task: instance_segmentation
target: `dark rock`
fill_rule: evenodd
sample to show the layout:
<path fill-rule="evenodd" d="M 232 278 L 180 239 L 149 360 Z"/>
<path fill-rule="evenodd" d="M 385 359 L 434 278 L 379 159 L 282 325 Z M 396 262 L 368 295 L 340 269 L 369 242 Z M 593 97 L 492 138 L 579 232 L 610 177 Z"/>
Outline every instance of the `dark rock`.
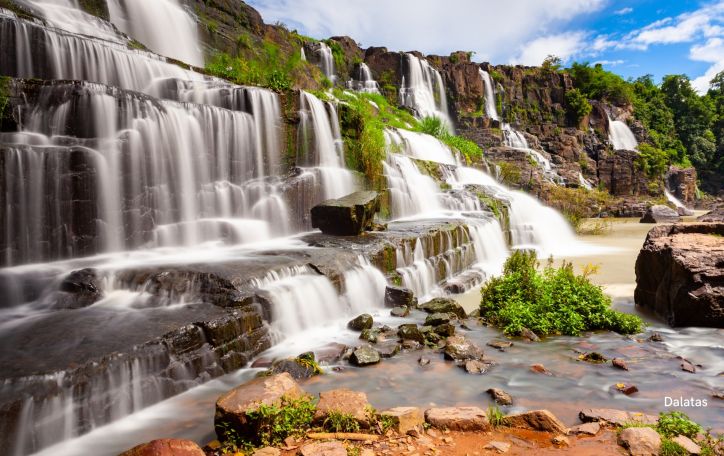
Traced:
<path fill-rule="evenodd" d="M 189 440 L 173 439 L 158 439 L 137 446 L 120 454 L 119 456 L 205 456 L 204 451 L 194 442 Z"/>
<path fill-rule="evenodd" d="M 405 317 L 409 315 L 411 310 L 407 307 L 395 307 L 391 310 L 390 314 L 393 316 L 398 317 Z"/>
<path fill-rule="evenodd" d="M 58 298 L 56 306 L 59 308 L 70 309 L 76 309 L 90 306 L 104 297 L 100 284 L 100 280 L 96 271 L 89 268 L 71 272 L 61 283 L 59 289 L 61 292 Z"/>
<path fill-rule="evenodd" d="M 680 217 L 676 210 L 664 205 L 654 205 L 648 209 L 644 215 L 640 220 L 640 223 L 673 223 L 679 221 Z"/>
<path fill-rule="evenodd" d="M 649 341 L 656 342 L 663 342 L 663 337 L 660 333 L 656 332 L 655 332 L 651 334 L 651 335 L 648 339 Z"/>
<path fill-rule="evenodd" d="M 424 311 L 431 314 L 442 313 L 451 313 L 461 319 L 466 318 L 466 313 L 462 306 L 452 299 L 448 298 L 436 298 L 432 300 L 420 305 L 419 308 Z"/>
<path fill-rule="evenodd" d="M 434 327 L 433 330 L 434 333 L 442 337 L 449 337 L 455 335 L 455 326 L 449 323 L 445 324 L 442 324 Z"/>
<path fill-rule="evenodd" d="M 513 346 L 513 342 L 509 341 L 492 340 L 487 343 L 488 346 L 495 348 L 501 351 L 505 351 L 505 349 L 510 347 Z"/>
<path fill-rule="evenodd" d="M 450 323 L 451 319 L 455 318 L 454 314 L 444 313 L 434 313 L 427 316 L 425 320 L 425 326 L 435 326 L 442 325 Z"/>
<path fill-rule="evenodd" d="M 685 207 L 678 207 L 677 206 L 676 211 L 679 216 L 691 216 L 695 215 L 694 211 Z"/>
<path fill-rule="evenodd" d="M 628 396 L 638 392 L 638 388 L 635 385 L 629 384 L 620 383 L 613 386 L 615 390 Z"/>
<path fill-rule="evenodd" d="M 417 350 L 421 348 L 423 343 L 420 342 L 415 340 L 403 340 L 402 343 L 402 348 L 405 350 Z"/>
<path fill-rule="evenodd" d="M 461 336 L 453 336 L 446 339 L 446 345 L 444 349 L 444 355 L 446 359 L 457 361 L 478 360 L 483 358 L 483 350 L 478 347 L 463 337 Z"/>
<path fill-rule="evenodd" d="M 410 340 L 415 341 L 420 343 L 424 343 L 425 337 L 416 324 L 406 324 L 398 326 L 398 335 L 401 339 L 406 340 Z"/>
<path fill-rule="evenodd" d="M 540 338 L 532 331 L 527 328 L 523 327 L 521 331 L 520 335 L 522 338 L 532 342 L 536 342 L 540 341 Z"/>
<path fill-rule="evenodd" d="M 271 366 L 270 371 L 274 374 L 288 373 L 296 380 L 298 380 L 310 378 L 321 373 L 318 369 L 314 353 L 310 352 L 300 355 L 295 358 L 279 360 L 274 362 Z"/>
<path fill-rule="evenodd" d="M 664 225 L 655 227 L 650 230 L 636 261 L 636 281 L 635 298 L 636 304 L 653 311 L 673 326 L 696 326 L 724 328 L 724 243 L 721 238 L 724 234 L 724 223 L 700 223 L 694 224 Z"/>
<path fill-rule="evenodd" d="M 430 365 L 431 361 L 429 358 L 424 357 L 420 357 L 418 360 L 418 364 L 422 366 Z"/>
<path fill-rule="evenodd" d="M 603 355 L 597 352 L 592 352 L 588 353 L 585 353 L 578 358 L 584 361 L 592 363 L 605 363 L 607 360 Z"/>
<path fill-rule="evenodd" d="M 623 359 L 618 358 L 614 358 L 612 361 L 612 365 L 620 369 L 628 371 L 629 370 L 626 363 Z"/>
<path fill-rule="evenodd" d="M 401 345 L 394 342 L 390 342 L 376 348 L 382 359 L 383 358 L 391 358 L 398 354 L 401 349 Z"/>
<path fill-rule="evenodd" d="M 359 338 L 370 343 L 376 344 L 378 341 L 380 333 L 380 330 L 376 328 L 372 328 L 370 329 L 366 329 L 362 330 Z"/>
<path fill-rule="evenodd" d="M 724 205 L 711 211 L 697 218 L 697 221 L 709 223 L 724 223 Z"/>
<path fill-rule="evenodd" d="M 368 314 L 362 314 L 348 322 L 347 328 L 357 331 L 362 331 L 366 329 L 371 329 L 373 325 L 373 317 Z"/>
<path fill-rule="evenodd" d="M 692 167 L 686 168 L 681 168 L 671 165 L 666 176 L 667 186 L 675 197 L 685 204 L 689 205 L 694 203 L 697 198 L 697 173 L 696 169 Z"/>
<path fill-rule="evenodd" d="M 380 210 L 380 202 L 379 195 L 373 191 L 356 192 L 339 199 L 327 200 L 312 208 L 311 212 L 312 218 L 312 227 L 321 229 L 322 233 L 343 236 L 354 236 L 362 234 L 367 228 L 371 228 L 375 213 Z"/>
<path fill-rule="evenodd" d="M 404 307 L 411 308 L 417 306 L 417 299 L 412 291 L 406 288 L 388 285 L 385 290 L 385 295 L 384 302 L 386 307 Z"/>
<path fill-rule="evenodd" d="M 495 388 L 491 388 L 486 391 L 498 405 L 508 406 L 513 404 L 513 399 L 511 395 L 501 389 Z"/>
<path fill-rule="evenodd" d="M 350 357 L 350 362 L 354 365 L 359 366 L 363 366 L 375 364 L 379 363 L 381 359 L 379 352 L 373 348 L 369 346 L 364 346 L 359 348 L 355 349 Z"/>
<path fill-rule="evenodd" d="M 682 360 L 681 366 L 681 370 L 687 372 L 692 373 L 696 373 L 696 368 L 693 364 L 686 360 Z"/>

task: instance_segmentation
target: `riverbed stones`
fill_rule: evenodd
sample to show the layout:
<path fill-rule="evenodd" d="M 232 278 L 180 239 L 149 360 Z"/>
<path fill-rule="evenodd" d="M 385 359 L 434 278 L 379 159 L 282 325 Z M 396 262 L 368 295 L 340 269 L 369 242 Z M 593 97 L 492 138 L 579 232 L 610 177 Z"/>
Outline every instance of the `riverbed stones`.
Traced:
<path fill-rule="evenodd" d="M 648 208 L 644 216 L 640 219 L 640 223 L 674 223 L 679 221 L 680 217 L 677 211 L 665 205 L 655 205 Z"/>
<path fill-rule="evenodd" d="M 579 419 L 584 422 L 597 422 L 603 424 L 610 424 L 620 426 L 629 423 L 654 424 L 658 423 L 658 417 L 638 412 L 630 412 L 616 409 L 588 408 L 579 412 Z"/>
<path fill-rule="evenodd" d="M 403 340 L 410 340 L 415 341 L 420 343 L 424 343 L 425 339 L 424 335 L 416 324 L 403 324 L 398 327 L 398 336 Z"/>
<path fill-rule="evenodd" d="M 304 445 L 300 448 L 299 453 L 303 456 L 347 456 L 347 451 L 342 442 L 336 441 L 331 441 L 327 442 L 315 442 Z"/>
<path fill-rule="evenodd" d="M 502 422 L 507 426 L 524 429 L 561 434 L 567 433 L 567 428 L 557 417 L 547 410 L 534 410 L 518 414 L 505 416 Z"/>
<path fill-rule="evenodd" d="M 675 443 L 685 449 L 689 454 L 694 455 L 699 455 L 702 451 L 701 447 L 689 438 L 683 435 L 680 435 L 670 439 Z"/>
<path fill-rule="evenodd" d="M 214 420 L 216 432 L 219 437 L 223 436 L 226 426 L 231 426 L 238 432 L 240 436 L 252 439 L 256 438 L 256 427 L 247 416 L 247 412 L 254 411 L 262 404 L 280 406 L 284 398 L 295 399 L 303 397 L 305 393 L 294 380 L 290 374 L 285 372 L 280 374 L 267 377 L 260 377 L 243 384 L 220 396 L 216 403 L 216 410 Z"/>
<path fill-rule="evenodd" d="M 311 351 L 295 358 L 285 359 L 274 361 L 271 366 L 270 370 L 272 374 L 288 373 L 296 380 L 298 380 L 310 378 L 320 373 L 317 366 L 315 356 Z"/>
<path fill-rule="evenodd" d="M 724 328 L 724 227 L 724 223 L 699 223 L 695 224 L 660 225 L 650 230 L 636 261 L 636 281 L 635 298 L 636 304 L 652 311 L 664 319 L 672 326 L 692 326 Z"/>
<path fill-rule="evenodd" d="M 523 327 L 520 332 L 520 336 L 525 340 L 527 340 L 531 342 L 536 342 L 540 341 L 540 338 L 531 330 L 527 328 Z"/>
<path fill-rule="evenodd" d="M 404 307 L 411 308 L 417 306 L 417 299 L 415 296 L 413 291 L 407 288 L 390 285 L 388 285 L 385 290 L 384 302 L 386 307 Z"/>
<path fill-rule="evenodd" d="M 450 313 L 434 313 L 428 315 L 425 320 L 425 326 L 436 326 L 445 324 L 449 324 L 451 320 L 455 318 L 455 315 Z"/>
<path fill-rule="evenodd" d="M 325 234 L 341 236 L 356 236 L 362 234 L 367 228 L 372 228 L 374 216 L 380 209 L 380 198 L 376 191 L 359 191 L 341 198 L 324 201 L 311 209 L 312 227 L 318 228 Z"/>
<path fill-rule="evenodd" d="M 569 429 L 569 434 L 574 435 L 582 434 L 583 435 L 597 435 L 600 431 L 600 424 L 596 422 L 589 422 L 591 423 L 586 423 L 574 426 Z"/>
<path fill-rule="evenodd" d="M 623 430 L 619 435 L 618 442 L 623 447 L 628 449 L 631 456 L 658 456 L 661 445 L 661 438 L 657 432 L 653 429 L 648 427 L 632 427 Z"/>
<path fill-rule="evenodd" d="M 431 330 L 437 335 L 443 337 L 450 337 L 455 335 L 455 326 L 451 323 L 447 323 L 445 324 L 441 324 L 436 326 Z"/>
<path fill-rule="evenodd" d="M 363 427 L 369 427 L 369 422 L 368 411 L 371 406 L 365 393 L 354 391 L 344 388 L 321 392 L 314 417 L 315 422 L 322 424 L 329 414 L 333 412 L 349 416 L 354 419 Z"/>
<path fill-rule="evenodd" d="M 513 346 L 513 342 L 509 341 L 497 340 L 491 340 L 493 341 L 489 341 L 486 345 L 497 349 L 501 351 L 504 351 L 512 346 Z"/>
<path fill-rule="evenodd" d="M 120 454 L 119 456 L 205 456 L 204 452 L 194 441 L 179 439 L 158 439 L 137 446 Z"/>
<path fill-rule="evenodd" d="M 483 374 L 487 372 L 494 364 L 492 362 L 480 360 L 466 360 L 463 366 L 467 373 L 474 374 Z"/>
<path fill-rule="evenodd" d="M 712 223 L 724 223 L 724 206 L 716 208 L 709 212 L 697 218 L 697 221 L 701 222 Z"/>
<path fill-rule="evenodd" d="M 420 309 L 430 314 L 447 313 L 452 313 L 458 318 L 463 319 L 466 317 L 466 313 L 462 306 L 454 300 L 449 298 L 435 298 L 419 306 Z"/>
<path fill-rule="evenodd" d="M 359 339 L 363 340 L 370 343 L 375 344 L 377 343 L 380 335 L 380 330 L 377 328 L 370 328 L 368 329 L 364 329 L 361 333 Z"/>
<path fill-rule="evenodd" d="M 491 388 L 486 391 L 491 397 L 498 405 L 508 406 L 513 404 L 513 400 L 512 396 L 503 390 L 498 388 Z"/>
<path fill-rule="evenodd" d="M 381 361 L 381 357 L 379 352 L 370 346 L 363 346 L 358 348 L 353 351 L 350 357 L 350 362 L 354 365 L 362 367 L 379 363 Z"/>
<path fill-rule="evenodd" d="M 475 431 L 487 431 L 490 427 L 486 413 L 483 409 L 476 407 L 448 407 L 444 408 L 434 408 L 428 409 L 425 413 L 425 420 L 433 427 L 444 430 L 468 432 Z"/>
<path fill-rule="evenodd" d="M 422 429 L 425 421 L 423 411 L 416 407 L 396 407 L 391 409 L 383 411 L 380 415 L 391 420 L 393 424 L 393 429 L 400 434 L 406 434 L 410 431 Z"/>
<path fill-rule="evenodd" d="M 462 362 L 469 360 L 479 360 L 483 358 L 483 350 L 462 336 L 454 336 L 446 338 L 446 344 L 444 348 L 444 354 L 445 358 L 453 361 Z"/>
<path fill-rule="evenodd" d="M 362 331 L 366 329 L 371 329 L 374 323 L 373 318 L 370 314 L 362 314 L 348 322 L 348 328 L 357 331 Z"/>
<path fill-rule="evenodd" d="M 392 316 L 401 318 L 406 317 L 410 314 L 410 308 L 405 306 L 398 306 L 391 309 L 390 314 Z"/>
<path fill-rule="evenodd" d="M 620 358 L 616 358 L 612 359 L 612 366 L 622 370 L 626 370 L 627 371 L 629 370 L 625 360 L 624 360 Z"/>

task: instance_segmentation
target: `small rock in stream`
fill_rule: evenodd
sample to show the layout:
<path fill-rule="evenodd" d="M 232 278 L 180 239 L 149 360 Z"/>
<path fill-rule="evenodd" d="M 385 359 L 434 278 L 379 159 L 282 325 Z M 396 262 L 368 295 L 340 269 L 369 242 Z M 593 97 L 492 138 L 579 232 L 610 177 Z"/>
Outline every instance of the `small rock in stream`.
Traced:
<path fill-rule="evenodd" d="M 649 341 L 656 342 L 663 342 L 663 337 L 660 333 L 656 332 L 654 332 L 648 339 Z"/>
<path fill-rule="evenodd" d="M 531 370 L 536 373 L 545 375 L 552 376 L 552 373 L 545 368 L 544 365 L 540 364 L 534 364 L 530 366 Z"/>
<path fill-rule="evenodd" d="M 348 328 L 353 330 L 360 331 L 367 329 L 371 329 L 373 325 L 373 317 L 368 314 L 362 314 L 347 323 Z"/>
<path fill-rule="evenodd" d="M 612 361 L 612 365 L 617 368 L 628 371 L 629 370 L 626 363 L 623 359 L 619 358 L 614 358 Z"/>
<path fill-rule="evenodd" d="M 540 341 L 540 338 L 532 331 L 527 328 L 523 327 L 520 333 L 520 335 L 522 338 L 532 342 L 536 342 Z"/>
<path fill-rule="evenodd" d="M 681 366 L 681 370 L 687 372 L 692 373 L 696 373 L 696 367 L 691 363 L 687 360 L 682 360 Z"/>
<path fill-rule="evenodd" d="M 513 404 L 513 400 L 512 396 L 503 390 L 498 388 L 491 388 L 486 391 L 494 400 L 497 404 L 507 406 Z"/>
<path fill-rule="evenodd" d="M 398 306 L 393 308 L 390 312 L 391 316 L 398 317 L 406 317 L 410 314 L 410 310 L 409 307 L 403 306 Z"/>
<path fill-rule="evenodd" d="M 428 358 L 424 357 L 420 357 L 418 360 L 418 364 L 422 366 L 426 366 L 430 364 L 431 362 L 432 361 Z"/>
<path fill-rule="evenodd" d="M 488 346 L 495 348 L 501 351 L 504 351 L 512 346 L 513 346 L 513 342 L 509 341 L 496 340 L 492 340 L 487 343 Z"/>
<path fill-rule="evenodd" d="M 379 363 L 381 359 L 380 353 L 372 347 L 368 346 L 364 346 L 358 348 L 354 350 L 350 358 L 350 362 L 354 365 L 359 366 L 365 366 Z"/>

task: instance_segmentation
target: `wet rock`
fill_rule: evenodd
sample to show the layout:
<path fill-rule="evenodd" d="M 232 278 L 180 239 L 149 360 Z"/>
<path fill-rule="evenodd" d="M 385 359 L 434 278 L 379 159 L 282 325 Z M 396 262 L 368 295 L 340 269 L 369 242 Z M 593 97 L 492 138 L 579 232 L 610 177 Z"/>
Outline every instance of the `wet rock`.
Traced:
<path fill-rule="evenodd" d="M 391 316 L 398 317 L 407 317 L 410 313 L 410 308 L 405 306 L 397 306 L 399 307 L 394 307 L 390 312 Z"/>
<path fill-rule="evenodd" d="M 414 407 L 397 407 L 382 412 L 381 415 L 390 419 L 393 423 L 393 429 L 400 434 L 406 434 L 410 431 L 422 429 L 425 421 L 423 413 L 421 409 Z"/>
<path fill-rule="evenodd" d="M 476 360 L 469 360 L 464 363 L 464 368 L 468 373 L 473 374 L 483 374 L 487 372 L 493 365 L 493 363 L 484 361 Z"/>
<path fill-rule="evenodd" d="M 535 372 L 536 373 L 550 376 L 554 375 L 549 371 L 541 364 L 534 364 L 530 366 L 531 371 Z"/>
<path fill-rule="evenodd" d="M 344 445 L 338 441 L 331 441 L 327 442 L 316 442 L 307 444 L 301 447 L 299 451 L 302 456 L 347 456 L 347 451 Z"/>
<path fill-rule="evenodd" d="M 444 313 L 451 313 L 461 319 L 466 318 L 466 313 L 463 307 L 454 300 L 449 298 L 436 298 L 432 300 L 420 305 L 419 308 L 424 311 L 431 314 Z"/>
<path fill-rule="evenodd" d="M 431 362 L 432 361 L 428 358 L 424 357 L 420 357 L 418 360 L 418 364 L 422 366 L 426 366 L 430 364 Z"/>
<path fill-rule="evenodd" d="M 699 455 L 702 451 L 701 447 L 689 438 L 680 434 L 679 436 L 670 439 L 675 443 L 679 445 L 686 450 L 689 454 L 694 455 Z"/>
<path fill-rule="evenodd" d="M 692 373 L 696 373 L 696 368 L 693 364 L 686 360 L 682 360 L 682 363 L 680 364 L 681 370 L 687 372 Z"/>
<path fill-rule="evenodd" d="M 654 332 L 648 339 L 649 341 L 656 342 L 663 342 L 663 337 L 660 333 L 656 332 Z"/>
<path fill-rule="evenodd" d="M 100 285 L 100 279 L 97 274 L 96 270 L 88 268 L 71 272 L 61 283 L 59 288 L 60 292 L 57 300 L 56 307 L 63 309 L 77 309 L 87 307 L 102 299 L 103 295 L 102 289 Z"/>
<path fill-rule="evenodd" d="M 427 326 L 437 326 L 447 324 L 454 318 L 454 314 L 446 313 L 434 313 L 427 316 L 424 324 Z"/>
<path fill-rule="evenodd" d="M 398 335 L 401 339 L 406 340 L 410 340 L 422 343 L 425 341 L 425 337 L 416 324 L 405 324 L 398 327 Z"/>
<path fill-rule="evenodd" d="M 401 345 L 395 342 L 391 342 L 376 348 L 382 359 L 383 358 L 391 358 L 398 354 L 401 349 Z"/>
<path fill-rule="evenodd" d="M 220 396 L 216 403 L 216 409 L 214 421 L 217 435 L 221 438 L 224 434 L 225 425 L 231 425 L 238 432 L 240 437 L 247 438 L 255 442 L 257 427 L 248 419 L 247 412 L 256 410 L 262 404 L 280 406 L 283 397 L 294 398 L 299 398 L 303 396 L 304 392 L 288 372 L 268 377 L 260 377 L 243 384 Z"/>
<path fill-rule="evenodd" d="M 369 314 L 362 314 L 348 322 L 347 328 L 357 331 L 361 331 L 367 329 L 371 329 L 373 325 L 373 317 Z"/>
<path fill-rule="evenodd" d="M 255 450 L 252 454 L 252 456 L 281 456 L 281 452 L 279 449 L 272 447 L 265 447 Z"/>
<path fill-rule="evenodd" d="M 509 341 L 493 340 L 487 343 L 488 346 L 495 348 L 501 351 L 504 351 L 512 346 L 513 346 L 513 342 Z"/>
<path fill-rule="evenodd" d="M 377 343 L 380 335 L 380 330 L 375 328 L 365 329 L 361 332 L 359 339 L 363 340 L 370 343 L 375 344 Z"/>
<path fill-rule="evenodd" d="M 677 206 L 676 211 L 679 216 L 691 216 L 695 215 L 694 211 L 688 208 L 684 207 L 678 207 Z"/>
<path fill-rule="evenodd" d="M 342 198 L 324 201 L 311 209 L 312 226 L 319 229 L 326 234 L 342 236 L 356 236 L 361 234 L 367 229 L 372 227 L 374 216 L 380 209 L 380 202 L 379 195 L 373 191 L 361 191 L 353 193 Z"/>
<path fill-rule="evenodd" d="M 455 334 L 455 326 L 449 323 L 448 324 L 444 324 L 433 327 L 433 332 L 437 335 L 444 338 L 454 336 Z"/>
<path fill-rule="evenodd" d="M 419 342 L 414 340 L 403 340 L 402 343 L 402 349 L 405 350 L 417 350 L 422 348 L 422 343 Z"/>
<path fill-rule="evenodd" d="M 724 235 L 724 223 L 700 223 L 656 226 L 650 230 L 636 261 L 636 281 L 635 298 L 636 304 L 651 310 L 663 318 L 672 326 L 698 326 L 724 328 L 724 248 L 724 244 L 721 240 Z"/>
<path fill-rule="evenodd" d="M 639 391 L 637 387 L 632 384 L 628 384 L 620 383 L 613 386 L 613 388 L 617 391 L 628 396 L 638 392 Z"/>
<path fill-rule="evenodd" d="M 483 350 L 478 347 L 468 340 L 461 336 L 453 336 L 447 338 L 444 350 L 444 355 L 446 359 L 457 361 L 477 360 L 483 358 Z"/>
<path fill-rule="evenodd" d="M 680 217 L 676 210 L 664 205 L 655 205 L 647 209 L 645 215 L 640 219 L 640 223 L 674 223 L 679 221 Z"/>
<path fill-rule="evenodd" d="M 204 451 L 194 442 L 189 440 L 175 439 L 158 439 L 137 446 L 120 454 L 119 456 L 205 456 Z"/>
<path fill-rule="evenodd" d="M 491 388 L 486 391 L 497 404 L 505 406 L 513 405 L 513 399 L 511 395 L 501 389 L 495 388 Z"/>
<path fill-rule="evenodd" d="M 447 408 L 433 408 L 426 411 L 425 416 L 426 422 L 433 427 L 444 430 L 469 432 L 472 431 L 487 431 L 490 427 L 485 411 L 477 407 L 449 407 Z"/>
<path fill-rule="evenodd" d="M 279 360 L 274 362 L 269 370 L 274 374 L 280 374 L 285 372 L 291 375 L 296 380 L 307 379 L 319 374 L 320 372 L 317 366 L 314 354 L 310 352 L 300 355 L 295 358 Z"/>
<path fill-rule="evenodd" d="M 555 435 L 551 440 L 551 441 L 554 445 L 561 446 L 569 446 L 570 444 L 569 440 L 566 436 L 562 435 Z"/>
<path fill-rule="evenodd" d="M 369 427 L 369 419 L 367 411 L 371 406 L 368 401 L 366 394 L 362 392 L 358 392 L 343 388 L 322 392 L 320 393 L 320 397 L 314 417 L 315 422 L 321 424 L 331 412 L 336 412 L 340 414 L 347 415 L 355 419 L 362 427 Z"/>
<path fill-rule="evenodd" d="M 620 369 L 628 371 L 629 370 L 626 363 L 623 359 L 619 358 L 614 358 L 612 361 L 612 366 Z"/>
<path fill-rule="evenodd" d="M 593 409 L 589 408 L 579 412 L 579 419 L 586 423 L 591 422 L 606 423 L 619 426 L 628 423 L 656 424 L 659 417 L 636 412 L 631 412 L 614 409 Z"/>
<path fill-rule="evenodd" d="M 597 352 L 589 352 L 591 353 L 586 353 L 580 356 L 579 359 L 580 359 L 587 362 L 596 364 L 601 363 L 605 363 L 607 360 L 603 355 Z"/>
<path fill-rule="evenodd" d="M 360 366 L 365 366 L 379 363 L 381 359 L 379 352 L 373 348 L 369 346 L 364 346 L 354 350 L 350 357 L 350 361 L 353 365 Z"/>
<path fill-rule="evenodd" d="M 527 328 L 523 327 L 521 331 L 520 336 L 524 339 L 532 342 L 536 342 L 540 341 L 540 338 L 532 331 Z"/>
<path fill-rule="evenodd" d="M 724 223 L 724 206 L 715 209 L 697 218 L 697 221 L 701 222 L 712 223 Z"/>
<path fill-rule="evenodd" d="M 661 439 L 659 435 L 654 429 L 647 427 L 641 427 L 639 428 L 634 427 L 625 429 L 619 434 L 618 443 L 625 448 L 627 448 L 632 456 L 658 456 L 661 444 Z"/>
<path fill-rule="evenodd" d="M 495 441 L 490 441 L 484 448 L 484 449 L 496 451 L 497 453 L 502 454 L 507 452 L 510 450 L 511 444 L 503 442 Z"/>
<path fill-rule="evenodd" d="M 582 434 L 585 435 L 597 435 L 600 430 L 600 425 L 596 422 L 591 422 L 589 423 L 585 423 L 580 425 L 574 426 L 569 429 L 569 434 L 574 435 Z"/>
<path fill-rule="evenodd" d="M 412 291 L 406 288 L 388 285 L 385 290 L 384 302 L 386 307 L 403 307 L 412 308 L 417 305 L 417 299 Z"/>
<path fill-rule="evenodd" d="M 538 431 L 556 433 L 567 433 L 567 427 L 548 410 L 535 410 L 513 415 L 504 416 L 504 424 L 511 427 L 534 430 Z"/>

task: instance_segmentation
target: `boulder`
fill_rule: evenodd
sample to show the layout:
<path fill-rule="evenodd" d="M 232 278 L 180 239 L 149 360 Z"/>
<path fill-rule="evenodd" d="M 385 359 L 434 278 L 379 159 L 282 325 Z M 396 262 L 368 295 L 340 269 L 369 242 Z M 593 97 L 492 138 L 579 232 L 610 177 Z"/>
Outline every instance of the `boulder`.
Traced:
<path fill-rule="evenodd" d="M 679 221 L 680 217 L 677 211 L 665 205 L 655 205 L 648 208 L 644 216 L 640 219 L 640 223 L 673 223 Z"/>
<path fill-rule="evenodd" d="M 600 430 L 600 425 L 596 422 L 589 422 L 591 423 L 586 423 L 574 426 L 569 429 L 569 434 L 574 435 L 582 434 L 585 435 L 596 435 Z"/>
<path fill-rule="evenodd" d="M 352 417 L 363 427 L 369 427 L 369 418 L 367 412 L 371 406 L 365 393 L 343 388 L 321 392 L 314 417 L 315 422 L 322 424 L 330 412 L 335 412 Z"/>
<path fill-rule="evenodd" d="M 416 324 L 406 324 L 398 326 L 398 336 L 403 340 L 411 340 L 419 342 L 424 344 L 425 337 Z"/>
<path fill-rule="evenodd" d="M 449 337 L 455 335 L 455 326 L 450 323 L 442 324 L 434 327 L 433 330 L 434 333 L 442 337 Z"/>
<path fill-rule="evenodd" d="M 364 329 L 361 333 L 359 339 L 363 340 L 370 343 L 375 344 L 378 342 L 380 334 L 380 330 L 376 328 L 372 328 L 370 329 Z"/>
<path fill-rule="evenodd" d="M 386 307 L 405 307 L 409 308 L 417 306 L 417 299 L 412 290 L 402 287 L 388 285 L 385 290 L 384 302 Z"/>
<path fill-rule="evenodd" d="M 648 427 L 633 427 L 625 429 L 619 434 L 618 443 L 629 450 L 631 456 L 658 456 L 661 445 L 661 438 L 657 432 L 653 429 Z"/>
<path fill-rule="evenodd" d="M 398 307 L 394 307 L 390 312 L 391 316 L 398 317 L 405 317 L 409 315 L 410 313 L 410 307 L 399 306 Z"/>
<path fill-rule="evenodd" d="M 401 349 L 401 345 L 396 342 L 390 341 L 376 348 L 382 359 L 383 358 L 391 358 L 398 354 Z"/>
<path fill-rule="evenodd" d="M 656 424 L 658 421 L 658 416 L 648 415 L 638 412 L 631 412 L 614 409 L 593 409 L 589 408 L 579 412 L 579 419 L 585 423 L 592 422 L 596 422 L 604 424 L 610 424 L 620 426 L 629 423 Z"/>
<path fill-rule="evenodd" d="M 214 420 L 217 436 L 223 436 L 223 424 L 230 425 L 238 432 L 240 436 L 254 440 L 256 436 L 257 429 L 254 423 L 250 422 L 246 412 L 254 411 L 261 405 L 281 405 L 283 398 L 301 398 L 305 393 L 294 380 L 290 374 L 286 372 L 268 377 L 260 377 L 243 384 L 220 396 L 216 403 L 216 410 Z"/>
<path fill-rule="evenodd" d="M 512 427 L 560 434 L 567 432 L 567 427 L 548 410 L 535 410 L 504 417 L 504 425 Z"/>
<path fill-rule="evenodd" d="M 702 451 L 701 447 L 689 438 L 683 435 L 680 435 L 671 439 L 671 440 L 686 450 L 689 454 L 694 455 L 699 455 Z"/>
<path fill-rule="evenodd" d="M 466 371 L 471 374 L 482 374 L 486 373 L 493 364 L 492 362 L 483 361 L 477 360 L 466 360 L 463 366 Z"/>
<path fill-rule="evenodd" d="M 366 329 L 371 329 L 373 325 L 373 317 L 368 314 L 362 314 L 348 322 L 347 328 L 357 331 L 362 331 Z"/>
<path fill-rule="evenodd" d="M 87 307 L 102 299 L 103 294 L 99 278 L 95 269 L 88 268 L 71 272 L 61 283 L 59 287 L 60 293 L 58 297 L 56 307 L 64 309 L 77 309 Z"/>
<path fill-rule="evenodd" d="M 624 360 L 620 358 L 614 358 L 612 361 L 612 366 L 620 369 L 628 371 L 629 370 L 625 360 Z"/>
<path fill-rule="evenodd" d="M 712 223 L 724 223 L 724 205 L 711 211 L 697 218 L 697 221 L 701 222 Z"/>
<path fill-rule="evenodd" d="M 424 311 L 431 314 L 442 313 L 451 313 L 462 319 L 466 318 L 466 313 L 462 306 L 454 300 L 449 298 L 436 298 L 432 300 L 420 305 L 419 308 Z"/>
<path fill-rule="evenodd" d="M 650 310 L 666 320 L 672 326 L 695 326 L 724 328 L 724 227 L 724 223 L 699 223 L 656 226 L 650 230 L 636 261 L 636 279 L 635 300 L 637 305 Z"/>
<path fill-rule="evenodd" d="M 483 358 L 483 350 L 478 347 L 463 337 L 461 336 L 453 336 L 446 339 L 446 345 L 444 349 L 444 355 L 446 359 L 457 361 L 478 360 Z"/>
<path fill-rule="evenodd" d="M 347 451 L 344 445 L 338 441 L 331 441 L 327 442 L 316 442 L 305 444 L 300 448 L 299 453 L 303 456 L 347 456 Z"/>
<path fill-rule="evenodd" d="M 407 432 L 416 429 L 422 429 L 425 421 L 423 412 L 419 408 L 413 407 L 397 407 L 382 412 L 381 415 L 390 419 L 393 423 L 393 429 L 400 434 L 407 434 Z"/>
<path fill-rule="evenodd" d="M 497 404 L 505 406 L 512 405 L 513 403 L 513 399 L 511 395 L 501 389 L 495 388 L 491 388 L 486 391 L 493 399 Z"/>
<path fill-rule="evenodd" d="M 309 352 L 301 355 L 295 358 L 274 361 L 271 366 L 270 371 L 274 374 L 280 374 L 284 372 L 288 373 L 296 380 L 306 379 L 311 377 L 320 373 L 317 366 L 314 353 Z"/>
<path fill-rule="evenodd" d="M 205 456 L 204 451 L 194 442 L 189 440 L 175 439 L 158 439 L 137 446 L 122 453 L 118 456 Z"/>
<path fill-rule="evenodd" d="M 520 335 L 522 338 L 532 342 L 536 342 L 540 341 L 540 338 L 531 330 L 527 328 L 523 327 L 521 330 Z"/>
<path fill-rule="evenodd" d="M 449 324 L 451 320 L 455 318 L 455 314 L 445 313 L 434 313 L 427 316 L 424 324 L 427 326 L 436 326 L 440 325 Z"/>
<path fill-rule="evenodd" d="M 353 365 L 360 366 L 365 366 L 379 363 L 381 359 L 379 352 L 373 348 L 369 346 L 363 346 L 358 348 L 353 351 L 350 357 L 350 361 Z"/>
<path fill-rule="evenodd" d="M 380 198 L 376 191 L 359 191 L 338 199 L 326 200 L 311 209 L 312 226 L 319 229 L 326 234 L 342 236 L 354 236 L 359 235 L 372 226 L 375 213 L 380 210 Z"/>
<path fill-rule="evenodd" d="M 426 421 L 433 427 L 440 429 L 447 429 L 453 431 L 462 431 L 466 432 L 475 431 L 487 431 L 490 427 L 485 411 L 477 407 L 450 407 L 446 408 L 433 408 L 426 411 L 425 416 Z"/>

